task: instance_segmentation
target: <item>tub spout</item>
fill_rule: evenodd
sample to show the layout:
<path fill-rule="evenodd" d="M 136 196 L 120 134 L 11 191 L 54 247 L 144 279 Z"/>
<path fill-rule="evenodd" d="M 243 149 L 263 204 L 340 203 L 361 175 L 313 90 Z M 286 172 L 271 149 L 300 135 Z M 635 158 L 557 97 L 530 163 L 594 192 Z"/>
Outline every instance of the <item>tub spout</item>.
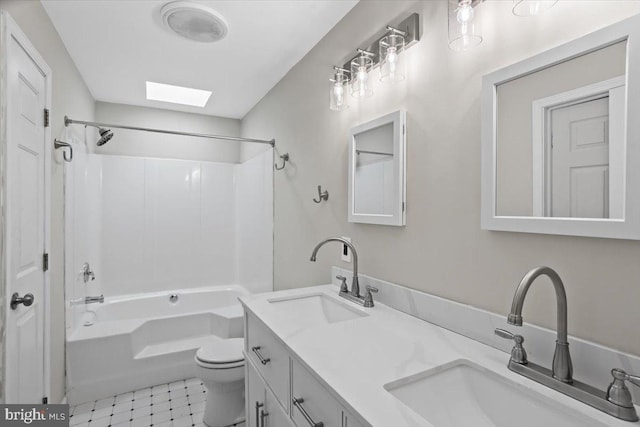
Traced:
<path fill-rule="evenodd" d="M 70 301 L 70 306 L 73 306 L 83 304 L 88 305 L 86 304 L 99 303 L 104 303 L 104 297 L 105 296 L 102 295 L 98 296 L 88 296 L 84 298 L 75 299 Z"/>

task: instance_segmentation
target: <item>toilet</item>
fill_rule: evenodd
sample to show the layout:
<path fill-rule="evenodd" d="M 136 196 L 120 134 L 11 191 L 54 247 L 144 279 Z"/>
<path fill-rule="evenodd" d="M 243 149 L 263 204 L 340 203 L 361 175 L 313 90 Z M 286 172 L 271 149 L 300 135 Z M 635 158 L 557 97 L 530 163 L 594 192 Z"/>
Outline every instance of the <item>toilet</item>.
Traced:
<path fill-rule="evenodd" d="M 244 390 L 244 358 L 242 353 L 244 342 L 243 338 L 233 338 L 214 341 L 201 347 L 196 353 L 195 357 L 196 367 L 196 375 L 204 384 L 207 390 L 207 396 L 203 422 L 210 427 L 226 427 L 244 420 L 244 405 L 245 401 Z"/>

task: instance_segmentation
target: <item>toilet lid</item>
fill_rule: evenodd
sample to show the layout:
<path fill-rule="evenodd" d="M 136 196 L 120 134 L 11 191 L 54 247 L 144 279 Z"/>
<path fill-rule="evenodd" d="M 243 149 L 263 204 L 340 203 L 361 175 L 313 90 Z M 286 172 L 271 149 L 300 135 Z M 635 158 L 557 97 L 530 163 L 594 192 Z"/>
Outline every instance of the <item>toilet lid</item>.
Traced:
<path fill-rule="evenodd" d="M 201 362 L 208 364 L 234 364 L 238 362 L 242 362 L 244 359 L 242 352 L 244 343 L 244 338 L 232 338 L 230 339 L 224 339 L 207 344 L 201 347 L 196 353 L 196 359 Z"/>

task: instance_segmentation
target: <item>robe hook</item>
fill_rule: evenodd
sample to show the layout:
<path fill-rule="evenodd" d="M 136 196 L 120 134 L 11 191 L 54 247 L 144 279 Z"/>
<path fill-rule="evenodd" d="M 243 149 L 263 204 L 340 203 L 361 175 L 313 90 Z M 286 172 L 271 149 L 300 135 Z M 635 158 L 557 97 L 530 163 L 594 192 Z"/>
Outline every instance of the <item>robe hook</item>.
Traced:
<path fill-rule="evenodd" d="M 283 170 L 286 164 L 288 160 L 289 162 L 289 155 L 288 153 L 284 153 L 284 154 L 279 156 L 283 161 L 282 166 L 280 167 L 278 167 L 277 163 L 274 165 L 276 170 Z"/>

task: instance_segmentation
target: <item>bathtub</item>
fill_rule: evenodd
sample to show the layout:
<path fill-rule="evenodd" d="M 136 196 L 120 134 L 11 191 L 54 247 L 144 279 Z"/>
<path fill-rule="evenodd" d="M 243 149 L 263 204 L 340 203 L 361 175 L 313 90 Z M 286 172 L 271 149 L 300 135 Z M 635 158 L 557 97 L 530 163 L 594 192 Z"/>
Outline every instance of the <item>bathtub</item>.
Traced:
<path fill-rule="evenodd" d="M 243 312 L 237 297 L 250 293 L 241 286 L 216 287 L 188 289 L 105 298 L 104 303 L 87 305 L 82 322 L 69 333 L 67 339 L 67 397 L 70 404 L 74 405 L 160 384 L 195 376 L 194 354 L 199 347 L 213 340 L 243 336 Z"/>

